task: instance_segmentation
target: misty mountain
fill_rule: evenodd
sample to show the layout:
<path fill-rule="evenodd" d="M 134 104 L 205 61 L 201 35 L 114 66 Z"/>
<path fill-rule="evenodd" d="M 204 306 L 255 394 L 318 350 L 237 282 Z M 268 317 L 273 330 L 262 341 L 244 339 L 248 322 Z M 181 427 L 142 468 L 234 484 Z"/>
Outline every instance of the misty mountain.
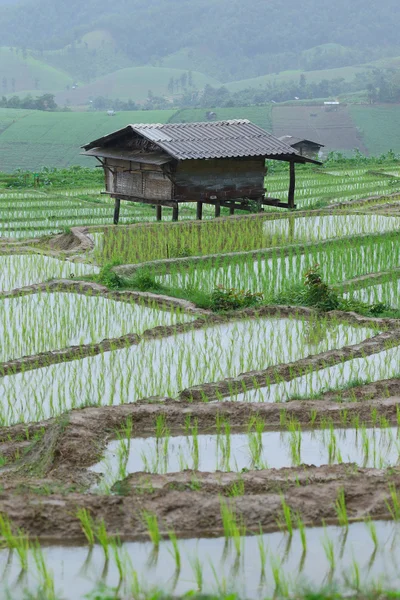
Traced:
<path fill-rule="evenodd" d="M 89 32 L 100 30 L 108 32 L 115 41 L 115 50 L 136 65 L 153 65 L 198 69 L 224 80 L 228 80 L 276 72 L 289 68 L 327 68 L 365 62 L 385 56 L 400 54 L 398 0 L 381 0 L 380 5 L 362 0 L 304 0 L 300 3 L 296 0 L 253 0 L 249 3 L 237 0 L 123 0 L 115 4 L 106 0 L 29 0 L 13 6 L 7 5 L 10 0 L 0 0 L 0 34 L 3 45 L 31 48 L 40 51 L 54 51 L 75 43 Z M 306 53 L 317 47 L 310 58 Z M 327 53 L 323 47 L 331 44 Z"/>

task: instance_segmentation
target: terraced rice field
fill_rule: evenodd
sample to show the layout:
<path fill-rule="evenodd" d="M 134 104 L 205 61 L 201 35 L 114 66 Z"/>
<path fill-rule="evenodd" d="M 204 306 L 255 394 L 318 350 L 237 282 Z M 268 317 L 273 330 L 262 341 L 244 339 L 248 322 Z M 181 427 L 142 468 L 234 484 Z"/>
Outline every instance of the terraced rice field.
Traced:
<path fill-rule="evenodd" d="M 152 223 L 152 208 L 126 206 L 120 227 L 105 227 L 112 215 L 112 204 L 99 195 L 100 188 L 1 191 L 0 216 L 4 225 L 0 242 L 0 598 L 51 600 L 148 600 L 190 597 L 224 599 L 310 598 L 310 588 L 320 597 L 385 598 L 400 591 L 397 555 L 400 512 L 400 309 L 399 299 L 400 233 L 399 167 L 395 164 L 374 169 L 343 167 L 299 171 L 299 210 L 290 214 L 279 211 L 214 220 Z M 284 193 L 287 175 L 276 171 L 267 177 L 275 193 Z M 184 217 L 193 217 L 193 208 L 185 207 Z"/>

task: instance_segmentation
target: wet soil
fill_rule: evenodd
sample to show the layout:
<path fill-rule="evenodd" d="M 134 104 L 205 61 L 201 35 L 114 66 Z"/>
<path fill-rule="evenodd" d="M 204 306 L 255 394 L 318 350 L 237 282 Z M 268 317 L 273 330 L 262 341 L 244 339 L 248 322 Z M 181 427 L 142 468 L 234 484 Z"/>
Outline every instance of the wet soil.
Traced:
<path fill-rule="evenodd" d="M 118 494 L 104 496 L 72 492 L 60 494 L 45 480 L 40 481 L 42 487 L 20 489 L 18 494 L 4 487 L 0 499 L 0 512 L 7 515 L 16 527 L 22 528 L 29 536 L 37 536 L 43 541 L 64 541 L 83 540 L 80 524 L 76 516 L 79 508 L 86 508 L 96 523 L 103 519 L 109 535 L 118 535 L 125 539 L 142 539 L 146 537 L 146 527 L 141 516 L 144 509 L 157 515 L 161 532 L 165 535 L 173 529 L 178 537 L 219 535 L 223 532 L 220 508 L 221 496 L 225 496 L 231 507 L 243 521 L 247 530 L 258 532 L 261 526 L 264 531 L 277 530 L 282 519 L 282 494 L 293 511 L 298 511 L 306 525 L 314 525 L 338 522 L 335 504 L 339 492 L 344 491 L 349 521 L 363 519 L 369 515 L 374 519 L 390 518 L 390 497 L 389 484 L 400 487 L 400 469 L 388 471 L 358 468 L 353 464 L 335 466 L 290 468 L 275 470 L 251 471 L 243 474 L 186 472 L 164 475 L 134 474 L 118 485 Z M 244 484 L 244 494 L 232 498 L 232 488 L 239 478 Z"/>

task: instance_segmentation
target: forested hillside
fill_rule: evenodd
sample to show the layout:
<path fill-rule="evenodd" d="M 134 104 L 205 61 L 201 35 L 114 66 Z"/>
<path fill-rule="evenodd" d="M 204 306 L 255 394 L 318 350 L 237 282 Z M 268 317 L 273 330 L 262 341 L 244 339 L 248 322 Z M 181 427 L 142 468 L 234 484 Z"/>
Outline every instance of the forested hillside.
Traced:
<path fill-rule="evenodd" d="M 378 11 L 375 5 L 364 0 L 337 0 L 333 2 L 326 0 L 287 0 L 284 5 L 278 0 L 251 0 L 251 4 L 236 0 L 140 0 L 122 0 L 118 3 L 111 3 L 107 0 L 29 0 L 10 7 L 4 0 L 0 0 L 0 34 L 3 45 L 32 48 L 38 51 L 54 51 L 76 44 L 84 35 L 97 30 L 105 31 L 109 34 L 120 62 L 129 61 L 130 66 L 152 65 L 197 70 L 225 81 L 277 72 L 287 69 L 323 69 L 371 61 L 384 56 L 400 54 L 398 0 L 381 0 Z"/>

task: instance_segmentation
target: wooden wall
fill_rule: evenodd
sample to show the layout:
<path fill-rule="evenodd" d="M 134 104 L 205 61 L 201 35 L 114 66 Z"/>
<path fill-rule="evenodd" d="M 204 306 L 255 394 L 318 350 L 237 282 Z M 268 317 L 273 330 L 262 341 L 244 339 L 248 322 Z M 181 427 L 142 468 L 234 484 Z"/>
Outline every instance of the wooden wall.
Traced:
<path fill-rule="evenodd" d="M 138 198 L 160 200 L 171 200 L 173 187 L 170 180 L 159 166 L 112 159 L 106 159 L 105 163 L 106 181 L 106 190 L 114 194 L 121 194 L 121 196 L 132 196 Z"/>
<path fill-rule="evenodd" d="M 265 159 L 223 159 L 201 160 L 185 160 L 178 163 L 174 176 L 175 186 L 175 193 L 177 197 L 184 196 L 189 200 L 209 197 L 215 195 L 225 198 L 237 198 L 247 196 L 253 190 L 260 195 L 260 190 L 264 190 L 265 164 Z"/>

